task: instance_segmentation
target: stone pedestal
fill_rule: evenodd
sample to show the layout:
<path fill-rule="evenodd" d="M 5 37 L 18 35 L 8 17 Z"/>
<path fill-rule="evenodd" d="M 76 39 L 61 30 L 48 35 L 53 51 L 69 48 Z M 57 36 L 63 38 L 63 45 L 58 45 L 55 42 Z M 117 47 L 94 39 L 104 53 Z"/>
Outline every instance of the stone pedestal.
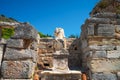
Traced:
<path fill-rule="evenodd" d="M 64 72 L 68 71 L 69 70 L 68 65 L 68 55 L 69 55 L 68 51 L 63 49 L 64 50 L 56 51 L 53 55 L 53 71 Z"/>

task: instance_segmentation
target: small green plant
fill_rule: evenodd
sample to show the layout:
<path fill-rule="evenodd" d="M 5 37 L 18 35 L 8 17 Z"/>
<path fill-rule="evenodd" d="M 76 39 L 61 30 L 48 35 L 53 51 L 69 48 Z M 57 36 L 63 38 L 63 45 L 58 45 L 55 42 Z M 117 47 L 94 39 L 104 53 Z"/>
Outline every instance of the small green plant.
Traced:
<path fill-rule="evenodd" d="M 14 36 L 14 28 L 2 28 L 2 38 L 7 39 L 9 39 L 13 34 Z"/>
<path fill-rule="evenodd" d="M 46 35 L 40 32 L 39 33 L 40 37 L 43 38 L 52 37 L 52 36 L 48 34 Z"/>

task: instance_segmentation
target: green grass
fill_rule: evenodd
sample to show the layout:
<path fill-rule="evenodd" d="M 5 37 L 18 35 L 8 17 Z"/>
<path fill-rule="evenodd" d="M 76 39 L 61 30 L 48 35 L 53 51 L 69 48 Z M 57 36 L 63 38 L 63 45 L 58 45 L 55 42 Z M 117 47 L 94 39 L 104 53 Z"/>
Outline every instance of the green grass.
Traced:
<path fill-rule="evenodd" d="M 2 28 L 2 38 L 7 39 L 9 39 L 13 34 L 14 36 L 14 28 Z"/>
<path fill-rule="evenodd" d="M 46 34 L 48 35 L 42 34 L 44 33 L 39 32 L 40 37 L 43 38 L 51 37 L 53 36 Z"/>

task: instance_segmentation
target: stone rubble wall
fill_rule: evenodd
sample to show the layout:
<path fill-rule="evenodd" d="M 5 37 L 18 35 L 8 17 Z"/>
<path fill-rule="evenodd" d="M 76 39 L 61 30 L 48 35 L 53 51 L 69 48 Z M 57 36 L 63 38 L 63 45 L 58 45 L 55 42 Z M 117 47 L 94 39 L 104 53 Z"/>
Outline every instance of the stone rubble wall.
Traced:
<path fill-rule="evenodd" d="M 88 19 L 86 21 L 84 25 L 82 25 L 82 30 L 80 39 L 81 45 L 81 52 L 82 66 L 89 77 L 90 80 L 119 80 L 120 78 L 120 44 L 120 15 L 115 14 L 117 13 L 103 12 L 105 13 L 97 13 L 97 14 L 92 16 Z"/>
<path fill-rule="evenodd" d="M 37 59 L 37 49 L 38 51 L 37 45 L 39 41 L 38 42 L 39 38 L 38 33 L 31 25 L 24 23 L 22 23 L 16 26 L 18 27 L 15 28 L 15 32 L 14 36 L 13 36 L 8 40 L 7 41 L 5 44 L 0 44 L 0 59 L 1 65 L 0 63 L 1 75 L 0 77 L 2 80 L 7 79 L 17 79 L 15 80 L 20 79 L 29 79 L 29 80 L 33 78 L 33 73 L 34 75 Z"/>

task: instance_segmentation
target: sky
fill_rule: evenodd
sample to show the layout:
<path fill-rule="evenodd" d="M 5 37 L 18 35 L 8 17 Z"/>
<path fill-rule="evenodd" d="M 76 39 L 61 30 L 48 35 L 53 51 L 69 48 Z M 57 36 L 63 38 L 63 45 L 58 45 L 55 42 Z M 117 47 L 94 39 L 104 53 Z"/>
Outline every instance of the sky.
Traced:
<path fill-rule="evenodd" d="M 64 29 L 66 37 L 70 36 L 72 34 L 76 35 L 80 35 L 81 31 L 81 25 L 84 24 L 85 21 L 88 17 L 89 19 L 89 14 L 92 10 L 94 7 L 100 0 L 0 0 L 0 14 L 4 14 L 5 16 L 14 18 L 19 21 L 22 22 L 28 22 L 33 26 L 34 26 L 36 30 L 45 34 L 54 35 L 54 31 L 56 27 L 60 27 Z"/>

